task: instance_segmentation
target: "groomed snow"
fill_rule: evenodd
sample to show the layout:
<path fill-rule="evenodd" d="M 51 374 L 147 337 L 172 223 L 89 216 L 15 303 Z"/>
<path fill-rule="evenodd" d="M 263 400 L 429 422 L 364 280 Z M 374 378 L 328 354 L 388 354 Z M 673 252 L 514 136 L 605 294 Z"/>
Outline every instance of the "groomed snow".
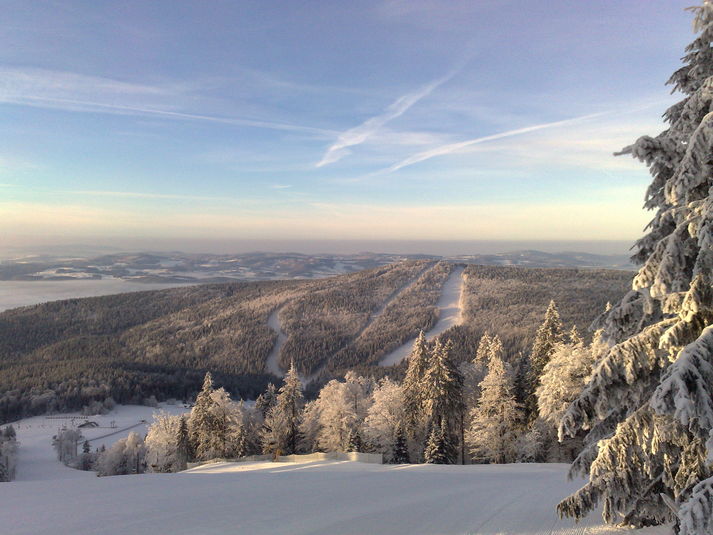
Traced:
<path fill-rule="evenodd" d="M 664 535 L 665 527 L 631 532 L 603 526 L 597 514 L 577 525 L 569 520 L 560 520 L 555 513 L 555 504 L 582 483 L 566 481 L 567 465 L 549 464 L 445 466 L 435 465 L 378 465 L 341 461 L 298 463 L 219 463 L 206 465 L 178 474 L 151 474 L 97 478 L 93 473 L 76 471 L 59 465 L 49 444 L 57 421 L 36 417 L 16 422 L 21 453 L 17 481 L 0 484 L 0 524 L 2 532 L 15 535 L 138 534 L 230 534 L 269 535 L 407 534 L 578 535 Z M 148 419 L 155 409 L 144 407 L 119 407 L 111 414 L 100 418 L 104 424 L 114 419 L 120 429 Z M 114 436 L 96 441 L 108 444 L 128 434 L 128 429 Z M 84 432 L 90 438 L 106 434 L 107 430 L 94 429 Z M 179 406 L 168 406 L 173 413 L 185 410 Z M 143 433 L 142 425 L 131 429 Z"/>
<path fill-rule="evenodd" d="M 157 474 L 11 483 L 0 486 L 0 523 L 5 533 L 66 535 L 84 533 L 97 535 L 120 534 L 270 534 L 403 534 L 610 535 L 621 531 L 602 526 L 596 516 L 576 525 L 571 520 L 560 520 L 553 509 L 557 501 L 576 487 L 578 483 L 566 482 L 566 465 L 443 466 L 425 465 L 371 465 L 344 461 L 308 463 L 225 463 L 210 465 L 178 474 Z M 663 529 L 639 531 L 640 535 L 665 533 Z"/>
<path fill-rule="evenodd" d="M 281 328 L 281 323 L 278 316 L 281 309 L 279 307 L 268 316 L 268 326 L 277 333 L 277 339 L 266 361 L 266 371 L 278 377 L 284 377 L 285 373 L 281 368 L 279 364 L 279 359 L 282 347 L 288 338 Z"/>
<path fill-rule="evenodd" d="M 437 323 L 424 335 L 429 341 L 441 334 L 453 326 L 460 324 L 462 321 L 462 304 L 463 276 L 464 268 L 459 266 L 453 269 L 448 279 L 443 285 L 441 295 L 438 300 L 436 306 L 439 310 L 439 315 Z M 410 340 L 381 359 L 379 363 L 380 366 L 392 366 L 398 364 L 409 356 L 412 350 L 416 338 Z"/>
<path fill-rule="evenodd" d="M 73 424 L 78 425 L 86 421 L 77 413 L 62 415 L 38 416 L 21 420 L 13 423 L 17 433 L 17 438 L 20 444 L 16 477 L 15 481 L 36 481 L 52 479 L 60 479 L 95 478 L 94 474 L 68 468 L 57 461 L 51 438 L 64 425 L 70 428 Z M 107 414 L 86 417 L 101 427 L 81 429 L 82 434 L 89 442 L 93 451 L 103 445 L 107 448 L 133 431 L 144 437 L 154 413 L 161 409 L 172 414 L 180 414 L 189 410 L 179 405 L 162 405 L 160 409 L 144 406 L 118 406 Z"/>

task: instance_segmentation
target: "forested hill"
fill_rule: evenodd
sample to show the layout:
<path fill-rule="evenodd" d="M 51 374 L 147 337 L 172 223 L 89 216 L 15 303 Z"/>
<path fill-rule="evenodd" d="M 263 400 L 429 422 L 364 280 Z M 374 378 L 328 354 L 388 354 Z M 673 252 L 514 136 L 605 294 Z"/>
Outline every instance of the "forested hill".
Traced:
<path fill-rule="evenodd" d="M 217 382 L 243 398 L 254 398 L 269 383 L 280 379 L 267 372 L 267 360 L 279 336 L 267 322 L 274 312 L 286 337 L 277 362 L 283 370 L 292 359 L 303 376 L 316 375 L 321 382 L 353 368 L 377 375 L 402 373 L 402 366 L 381 368 L 377 363 L 384 355 L 435 324 L 439 317 L 438 299 L 456 264 L 417 259 L 327 279 L 214 284 L 54 302 L 0 312 L 0 422 L 31 414 L 62 409 L 75 409 L 111 396 L 118 402 L 139 402 L 151 396 L 185 398 L 198 390 L 205 370 L 213 371 Z M 565 324 L 577 324 L 583 331 L 610 301 L 618 299 L 630 285 L 632 273 L 612 270 L 538 269 L 467 265 L 463 274 L 461 299 L 463 323 L 440 335 L 454 340 L 457 359 L 471 358 L 485 329 L 500 335 L 512 360 L 525 355 L 551 298 L 556 301 Z"/>

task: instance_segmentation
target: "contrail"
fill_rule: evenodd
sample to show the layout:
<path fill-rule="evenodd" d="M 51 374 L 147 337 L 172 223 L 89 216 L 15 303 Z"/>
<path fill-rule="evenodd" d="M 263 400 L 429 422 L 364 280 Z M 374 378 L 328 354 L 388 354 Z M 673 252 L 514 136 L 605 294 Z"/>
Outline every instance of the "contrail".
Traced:
<path fill-rule="evenodd" d="M 105 103 L 81 100 L 26 95 L 18 98 L 0 97 L 0 103 L 69 110 L 76 111 L 157 116 L 180 120 L 193 120 L 277 130 L 305 132 L 322 136 L 333 136 L 335 131 L 286 123 L 237 118 L 178 112 L 158 109 Z"/>
<path fill-rule="evenodd" d="M 337 161 L 349 153 L 344 149 L 363 143 L 387 123 L 403 115 L 406 111 L 441 85 L 449 80 L 462 68 L 462 64 L 445 75 L 427 84 L 415 91 L 401 96 L 386 108 L 384 112 L 367 120 L 359 125 L 341 133 L 333 144 L 328 148 L 320 161 L 316 164 L 318 168 Z"/>
<path fill-rule="evenodd" d="M 531 132 L 565 125 L 583 121 L 605 115 L 612 112 L 602 112 L 591 114 L 559 121 L 535 125 L 491 135 L 472 139 L 456 143 L 448 144 L 415 154 L 393 165 L 385 170 L 385 172 L 393 172 L 408 166 L 436 157 L 448 154 L 470 146 L 490 141 L 519 135 Z"/>

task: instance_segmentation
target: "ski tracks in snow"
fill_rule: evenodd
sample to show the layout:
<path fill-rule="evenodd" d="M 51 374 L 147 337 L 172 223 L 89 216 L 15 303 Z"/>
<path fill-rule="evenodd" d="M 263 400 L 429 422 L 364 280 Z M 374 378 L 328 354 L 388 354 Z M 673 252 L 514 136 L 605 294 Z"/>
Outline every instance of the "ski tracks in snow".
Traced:
<path fill-rule="evenodd" d="M 277 339 L 272 349 L 267 358 L 265 367 L 267 372 L 281 378 L 285 375 L 279 365 L 279 358 L 282 347 L 288 338 L 281 328 L 281 324 L 279 318 L 279 314 L 282 309 L 282 305 L 269 314 L 267 323 L 269 327 L 277 333 Z"/>
<path fill-rule="evenodd" d="M 444 332 L 451 327 L 462 323 L 464 276 L 464 266 L 455 266 L 448 279 L 443 285 L 441 295 L 436 305 L 439 310 L 439 317 L 436 323 L 425 335 L 427 339 L 431 340 Z M 379 366 L 392 366 L 399 363 L 410 355 L 415 339 L 410 340 L 385 356 L 379 362 Z"/>

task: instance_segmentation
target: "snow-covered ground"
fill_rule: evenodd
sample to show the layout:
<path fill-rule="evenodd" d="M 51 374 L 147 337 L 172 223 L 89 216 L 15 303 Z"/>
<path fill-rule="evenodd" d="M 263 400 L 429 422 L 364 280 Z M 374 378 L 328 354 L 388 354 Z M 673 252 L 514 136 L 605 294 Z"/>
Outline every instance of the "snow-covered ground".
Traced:
<path fill-rule="evenodd" d="M 132 282 L 117 278 L 107 278 L 102 279 L 88 280 L 36 281 L 0 281 L 0 311 L 13 308 L 58 300 L 107 295 L 128 292 L 162 289 L 187 285 L 183 283 L 152 283 Z"/>
<path fill-rule="evenodd" d="M 108 447 L 133 431 L 143 436 L 147 433 L 148 426 L 153 419 L 153 414 L 159 410 L 164 410 L 172 414 L 180 414 L 188 410 L 179 405 L 161 405 L 160 409 L 144 406 L 118 406 L 106 415 L 89 416 L 86 421 L 77 413 L 62 415 L 40 416 L 24 419 L 14 423 L 20 445 L 16 477 L 16 481 L 34 481 L 94 478 L 94 474 L 68 468 L 57 461 L 55 452 L 52 446 L 52 437 L 64 424 L 68 427 L 81 424 L 88 420 L 96 422 L 100 427 L 81 429 L 82 434 L 90 443 L 93 451 L 103 445 Z"/>
<path fill-rule="evenodd" d="M 437 322 L 425 335 L 429 341 L 444 332 L 451 327 L 462 323 L 462 304 L 463 276 L 464 268 L 459 266 L 454 268 L 449 277 L 442 287 L 442 292 L 436 305 L 439 310 L 439 317 Z M 415 339 L 412 339 L 382 358 L 378 365 L 385 366 L 391 366 L 399 363 L 410 355 Z"/>
<path fill-rule="evenodd" d="M 34 417 L 17 422 L 20 455 L 17 481 L 0 485 L 0 524 L 2 533 L 17 535 L 134 534 L 325 534 L 476 534 L 509 535 L 662 535 L 668 532 L 662 528 L 632 531 L 604 527 L 596 514 L 578 525 L 569 520 L 560 520 L 555 513 L 555 504 L 582 483 L 566 481 L 567 465 L 541 464 L 451 466 L 425 465 L 378 465 L 341 461 L 293 463 L 215 463 L 176 474 L 152 474 L 98 478 L 92 473 L 73 470 L 57 462 L 49 441 L 63 420 Z M 141 420 L 150 420 L 155 408 L 130 406 L 120 407 L 108 415 L 90 418 L 103 426 L 114 421 L 120 432 L 100 439 L 113 429 L 96 428 L 83 431 L 86 437 L 107 446 L 132 431 L 146 433 Z M 185 410 L 179 405 L 163 407 L 174 414 Z"/>
<path fill-rule="evenodd" d="M 278 377 L 284 377 L 285 373 L 281 368 L 279 364 L 279 358 L 282 347 L 288 338 L 281 328 L 281 324 L 278 316 L 280 309 L 279 307 L 268 316 L 268 326 L 278 334 L 276 341 L 266 361 L 266 371 Z"/>

